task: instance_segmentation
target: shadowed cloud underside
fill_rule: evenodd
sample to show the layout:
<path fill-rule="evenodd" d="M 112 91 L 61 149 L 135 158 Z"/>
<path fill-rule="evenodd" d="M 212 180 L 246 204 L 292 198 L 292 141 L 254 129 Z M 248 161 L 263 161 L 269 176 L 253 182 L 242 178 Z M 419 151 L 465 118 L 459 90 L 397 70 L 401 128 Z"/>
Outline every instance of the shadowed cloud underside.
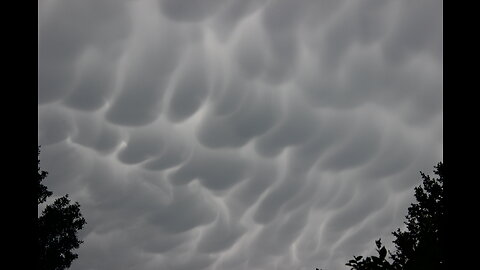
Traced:
<path fill-rule="evenodd" d="M 88 223 L 79 238 L 85 240 L 71 269 L 107 270 L 112 269 L 200 269 L 209 270 L 312 269 L 320 267 L 332 270 L 348 268 L 343 265 L 352 255 L 371 254 L 372 243 L 381 236 L 387 242 L 393 229 L 400 226 L 413 196 L 412 187 L 420 182 L 418 171 L 427 171 L 443 157 L 443 3 L 439 0 L 407 1 L 221 0 L 40 0 L 39 4 L 38 143 L 42 146 L 41 167 L 50 173 L 44 182 L 56 194 L 68 193 L 73 201 L 78 201 Z"/>

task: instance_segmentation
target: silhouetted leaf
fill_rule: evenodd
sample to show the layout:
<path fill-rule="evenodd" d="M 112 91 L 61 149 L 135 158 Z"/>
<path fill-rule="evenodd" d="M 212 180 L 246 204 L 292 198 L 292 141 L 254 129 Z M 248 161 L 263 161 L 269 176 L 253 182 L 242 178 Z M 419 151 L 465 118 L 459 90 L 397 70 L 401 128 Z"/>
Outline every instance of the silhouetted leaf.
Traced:
<path fill-rule="evenodd" d="M 379 253 L 380 257 L 382 260 L 385 259 L 387 252 L 386 248 L 384 247 L 380 249 Z"/>

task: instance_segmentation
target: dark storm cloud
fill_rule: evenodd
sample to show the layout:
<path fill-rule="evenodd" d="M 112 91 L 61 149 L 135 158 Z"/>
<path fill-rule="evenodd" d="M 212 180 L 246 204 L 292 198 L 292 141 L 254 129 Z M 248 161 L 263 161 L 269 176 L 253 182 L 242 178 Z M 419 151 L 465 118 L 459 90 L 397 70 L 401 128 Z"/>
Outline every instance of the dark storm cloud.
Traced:
<path fill-rule="evenodd" d="M 425 1 L 412 1 L 402 5 L 397 4 L 399 15 L 396 16 L 397 21 L 394 22 L 394 28 L 388 38 L 384 43 L 383 50 L 386 58 L 395 64 L 399 64 L 410 59 L 419 53 L 425 53 L 430 54 L 435 58 L 442 59 L 443 51 L 443 16 L 443 5 L 441 1 L 433 0 Z"/>
<path fill-rule="evenodd" d="M 195 254 L 191 255 L 189 253 L 186 257 L 185 255 L 180 256 L 176 256 L 169 260 L 165 265 L 167 269 L 178 270 L 201 269 L 205 269 L 213 263 L 216 258 L 212 256 L 207 254 Z M 185 251 L 179 250 L 177 254 L 181 254 Z M 152 270 L 155 269 L 154 266 L 153 266 Z"/>
<path fill-rule="evenodd" d="M 253 171 L 251 174 L 251 178 L 245 181 L 241 182 L 233 192 L 231 196 L 228 198 L 226 203 L 229 205 L 233 215 L 240 217 L 253 205 L 258 201 L 260 197 L 270 186 L 275 180 L 278 175 L 274 164 L 268 163 L 265 164 L 256 160 Z"/>
<path fill-rule="evenodd" d="M 382 143 L 381 152 L 375 157 L 375 161 L 371 162 L 371 165 L 364 167 L 364 178 L 372 180 L 377 180 L 387 176 L 393 175 L 404 170 L 407 166 L 411 164 L 414 153 L 414 150 L 411 145 L 406 141 L 405 136 L 402 132 L 396 131 L 398 132 L 390 132 L 391 134 L 386 135 L 386 139 Z"/>
<path fill-rule="evenodd" d="M 308 219 L 308 209 L 299 209 L 291 213 L 280 218 L 280 220 L 271 226 L 264 227 L 257 236 L 253 244 L 254 249 L 251 250 L 253 257 L 259 256 L 261 260 L 264 257 L 268 257 L 268 255 L 281 255 L 285 252 L 299 235 L 306 224 Z"/>
<path fill-rule="evenodd" d="M 166 232 L 174 234 L 187 231 L 201 225 L 209 224 L 215 219 L 215 211 L 205 200 L 201 193 L 190 191 L 190 189 L 180 187 L 175 190 L 171 201 L 163 208 L 158 210 L 157 213 L 153 213 L 149 214 L 149 219 L 153 224 L 161 227 Z"/>
<path fill-rule="evenodd" d="M 117 62 L 112 58 L 118 55 L 108 56 L 95 49 L 89 51 L 87 50 L 81 59 L 82 65 L 78 81 L 72 87 L 72 91 L 66 99 L 65 102 L 69 107 L 81 110 L 92 111 L 101 108 L 109 99 L 113 91 L 115 79 L 114 80 L 115 65 Z"/>
<path fill-rule="evenodd" d="M 142 131 L 134 131 L 131 135 L 126 143 L 126 147 L 121 150 L 118 154 L 118 159 L 122 162 L 126 164 L 133 164 L 140 163 L 151 158 L 156 156 L 165 149 L 165 143 L 161 136 L 152 131 L 148 132 L 149 131 L 140 130 Z"/>
<path fill-rule="evenodd" d="M 258 11 L 260 7 L 264 6 L 269 0 L 246 0 L 244 1 L 226 1 L 224 8 L 220 9 L 215 18 L 212 26 L 215 30 L 219 39 L 224 41 L 228 38 L 235 32 L 236 28 L 242 21 L 253 13 Z"/>
<path fill-rule="evenodd" d="M 38 84 L 38 99 L 40 104 L 59 100 L 72 91 L 74 82 L 77 62 L 86 49 L 92 46 L 102 48 L 109 47 L 119 40 L 124 39 L 129 32 L 129 22 L 124 1 L 101 0 L 97 1 L 86 0 L 88 1 L 58 1 L 53 4 L 39 22 L 38 61 L 39 65 Z"/>
<path fill-rule="evenodd" d="M 279 154 L 285 147 L 301 143 L 309 139 L 314 133 L 318 126 L 314 112 L 302 104 L 297 102 L 296 100 L 288 99 L 288 103 L 287 106 L 283 112 L 283 121 L 261 137 L 256 142 L 256 148 L 261 155 L 266 156 L 274 156 Z"/>
<path fill-rule="evenodd" d="M 344 59 L 342 58 L 348 56 L 348 51 L 358 43 L 368 45 L 381 38 L 386 34 L 389 24 L 389 19 L 388 17 L 391 13 L 391 6 L 393 5 L 391 1 L 375 1 L 362 1 L 351 3 L 339 11 L 344 16 L 339 16 L 332 18 L 331 23 L 326 30 L 323 38 L 324 46 L 321 50 L 319 60 L 327 66 L 331 66 L 331 70 L 335 71 Z"/>
<path fill-rule="evenodd" d="M 236 223 L 233 222 L 232 218 L 227 217 L 223 214 L 220 214 L 214 224 L 207 228 L 202 235 L 197 247 L 200 252 L 209 253 L 214 253 L 226 250 L 230 248 L 241 235 L 245 232 L 245 228 Z"/>
<path fill-rule="evenodd" d="M 206 187 L 213 190 L 219 190 L 228 189 L 240 181 L 245 179 L 245 175 L 249 167 L 249 163 L 246 159 L 236 155 L 231 152 L 218 152 L 200 148 L 195 151 L 190 159 L 170 176 L 173 183 L 177 185 L 186 184 L 195 179 L 197 179 Z"/>
<path fill-rule="evenodd" d="M 235 111 L 228 115 L 217 114 L 213 112 L 209 116 L 204 118 L 203 123 L 198 131 L 198 138 L 202 144 L 210 148 L 229 147 L 239 147 L 244 145 L 254 138 L 263 134 L 273 127 L 279 118 L 280 108 L 275 97 L 272 98 L 265 94 L 258 94 L 249 92 L 248 88 L 252 89 L 253 85 L 246 85 L 246 89 L 240 88 L 232 88 L 238 92 L 247 92 Z M 224 104 L 232 103 L 238 102 L 239 98 L 232 97 L 225 97 L 221 102 Z M 228 93 L 223 94 L 228 96 Z M 227 98 L 230 100 L 227 103 Z"/>
<path fill-rule="evenodd" d="M 317 121 L 318 122 L 315 127 L 318 130 L 312 138 L 301 144 L 293 147 L 290 153 L 290 160 L 289 165 L 292 170 L 300 172 L 305 171 L 309 171 L 322 156 L 332 147 L 339 144 L 350 131 L 354 123 L 351 119 L 340 113 L 334 117 L 330 117 L 331 112 L 326 112 L 321 114 Z"/>
<path fill-rule="evenodd" d="M 186 145 L 181 142 L 177 140 L 169 140 L 169 142 L 157 157 L 153 157 L 143 164 L 143 167 L 149 170 L 158 170 L 160 171 L 174 167 L 181 164 L 183 162 L 191 155 L 191 151 L 189 151 Z"/>
<path fill-rule="evenodd" d="M 205 51 L 198 49 L 192 49 L 191 54 L 185 61 L 183 68 L 179 71 L 180 77 L 177 81 L 174 87 L 173 94 L 170 101 L 168 115 L 170 120 L 176 122 L 185 120 L 197 111 L 205 100 L 208 94 L 210 88 L 208 76 L 208 63 L 205 58 Z"/>
<path fill-rule="evenodd" d="M 287 172 L 281 180 L 277 180 L 277 184 L 271 187 L 261 201 L 253 217 L 256 222 L 263 224 L 269 223 L 276 218 L 280 210 L 286 203 L 290 203 L 289 206 L 290 210 L 296 208 L 295 205 L 298 206 L 307 201 L 309 197 L 313 195 L 313 193 L 308 192 L 307 189 L 312 187 L 304 173 L 291 172 Z"/>
<path fill-rule="evenodd" d="M 347 183 L 342 182 L 342 178 L 330 178 L 326 184 L 328 186 L 334 186 L 329 188 L 332 192 L 328 195 L 321 192 L 322 195 L 326 197 L 319 200 L 319 202 L 318 207 L 323 208 L 321 207 L 326 207 L 330 210 L 336 210 L 341 208 L 345 206 L 350 203 L 353 198 L 355 194 L 356 190 L 354 186 Z M 327 183 L 333 181 L 335 183 Z M 328 198 L 330 199 L 328 201 L 325 199 Z"/>
<path fill-rule="evenodd" d="M 71 138 L 73 142 L 95 150 L 99 152 L 104 154 L 109 153 L 115 149 L 121 142 L 122 137 L 118 129 L 112 126 L 108 123 L 103 122 L 89 115 L 79 114 L 75 116 L 75 125 L 76 127 L 75 132 Z"/>
<path fill-rule="evenodd" d="M 200 21 L 212 15 L 228 1 L 216 0 L 157 0 L 160 4 L 161 10 L 164 15 L 170 19 L 177 21 L 186 22 L 191 22 Z"/>
<path fill-rule="evenodd" d="M 41 147 L 42 154 L 41 159 L 41 165 L 43 169 L 49 172 L 48 177 L 45 181 L 45 183 L 48 187 L 53 186 L 52 190 L 56 193 L 61 194 L 67 193 L 71 194 L 74 190 L 78 190 L 82 184 L 80 179 L 90 167 L 91 161 L 88 160 L 88 156 L 83 155 L 81 152 L 75 151 L 74 147 L 68 144 L 64 141 L 51 145 L 46 145 Z M 69 179 L 69 181 L 65 181 L 65 179 Z M 48 146 L 48 151 L 45 150 Z"/>
<path fill-rule="evenodd" d="M 263 11 L 262 21 L 267 39 L 269 47 L 268 51 L 270 56 L 268 60 L 269 65 L 265 75 L 266 80 L 274 84 L 278 84 L 287 80 L 292 76 L 296 70 L 295 66 L 298 60 L 299 48 L 298 39 L 296 35 L 296 27 L 302 17 L 304 9 L 308 8 L 308 4 L 304 5 L 290 1 L 281 0 L 279 1 L 270 1 Z"/>
<path fill-rule="evenodd" d="M 254 79 L 262 75 L 262 74 L 266 68 L 267 62 L 267 57 L 268 49 L 265 43 L 266 41 L 264 35 L 261 28 L 252 30 L 248 29 L 242 31 L 235 47 L 235 61 L 238 65 L 242 74 L 249 79 Z"/>
<path fill-rule="evenodd" d="M 113 103 L 107 113 L 107 119 L 116 124 L 138 126 L 150 123 L 157 119 L 159 115 L 164 94 L 169 84 L 171 74 L 179 64 L 183 46 L 176 44 L 182 40 L 174 31 L 167 29 L 162 34 L 166 37 L 164 42 L 163 37 L 157 33 L 146 42 L 141 43 L 134 47 L 132 52 L 127 56 L 127 69 L 123 80 L 121 92 L 114 98 Z M 137 38 L 141 40 L 146 38 L 143 35 Z"/>
<path fill-rule="evenodd" d="M 213 115 L 210 117 L 206 117 L 205 120 L 206 121 L 211 119 L 218 115 L 221 118 L 227 117 L 232 114 L 239 111 L 242 104 L 247 103 L 251 103 L 244 101 L 245 99 L 253 94 L 252 92 L 254 85 L 236 76 L 233 76 L 227 79 L 226 80 L 223 76 L 216 85 L 215 89 L 215 96 L 212 96 L 212 103 L 213 110 L 209 113 Z M 209 124 L 204 124 L 203 126 Z"/>
<path fill-rule="evenodd" d="M 337 170 L 344 170 L 360 166 L 366 163 L 375 156 L 380 146 L 381 135 L 378 127 L 366 125 L 357 128 L 360 130 L 354 130 L 349 138 L 344 141 L 342 145 L 338 145 L 325 159 L 322 164 L 322 167 L 326 169 Z"/>
<path fill-rule="evenodd" d="M 38 112 L 38 124 L 39 122 L 38 140 L 39 144 L 43 145 L 47 145 L 56 143 L 62 141 L 66 139 L 73 134 L 74 129 L 73 118 L 72 114 L 67 110 L 61 108 L 57 108 L 39 107 Z"/>
<path fill-rule="evenodd" d="M 359 223 L 369 216 L 373 212 L 383 206 L 389 196 L 386 193 L 381 187 L 377 189 L 372 189 L 369 191 L 362 194 L 356 193 L 353 197 L 349 202 L 337 210 L 334 216 L 330 219 L 326 225 L 328 232 L 332 232 L 343 231 L 347 228 L 354 227 L 353 225 Z"/>
<path fill-rule="evenodd" d="M 71 269 L 194 269 L 217 270 L 310 269 L 314 267 L 340 270 L 351 256 L 371 254 L 375 238 L 389 239 L 391 230 L 400 226 L 413 195 L 412 188 L 420 182 L 419 171 L 430 172 L 432 165 L 442 160 L 443 9 L 441 0 L 409 1 L 364 0 L 360 1 L 266 0 L 144 0 L 128 1 L 106 0 L 66 1 L 39 1 L 38 143 L 42 145 L 41 166 L 50 173 L 45 183 L 57 194 L 69 193 L 73 200 L 79 201 L 88 224 L 80 234 L 84 242 Z"/>

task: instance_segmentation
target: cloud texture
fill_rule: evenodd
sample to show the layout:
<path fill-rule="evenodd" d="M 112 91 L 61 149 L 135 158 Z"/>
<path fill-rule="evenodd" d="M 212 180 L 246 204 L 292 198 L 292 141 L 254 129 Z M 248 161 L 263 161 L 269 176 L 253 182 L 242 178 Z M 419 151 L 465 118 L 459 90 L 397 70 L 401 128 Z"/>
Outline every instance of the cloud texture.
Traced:
<path fill-rule="evenodd" d="M 69 193 L 73 200 L 79 201 L 88 224 L 80 236 L 85 240 L 71 269 L 101 270 L 110 269 L 202 269 L 209 270 L 232 269 L 346 269 L 343 264 L 353 255 L 363 255 L 372 251 L 375 238 L 391 239 L 389 233 L 402 224 L 406 209 L 413 197 L 412 187 L 420 182 L 419 171 L 430 172 L 433 165 L 442 160 L 443 103 L 443 3 L 439 0 L 405 1 L 364 0 L 360 1 L 268 0 L 39 0 L 38 144 L 42 145 L 41 166 L 50 173 L 45 183 L 56 194 Z"/>

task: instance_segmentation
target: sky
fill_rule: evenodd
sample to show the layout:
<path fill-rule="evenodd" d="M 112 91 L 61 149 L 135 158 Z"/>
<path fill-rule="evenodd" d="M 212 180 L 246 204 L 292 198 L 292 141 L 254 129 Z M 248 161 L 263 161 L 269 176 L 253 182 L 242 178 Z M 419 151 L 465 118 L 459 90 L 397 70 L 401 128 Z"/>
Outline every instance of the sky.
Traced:
<path fill-rule="evenodd" d="M 172 270 L 302 270 L 320 268 L 331 270 L 349 269 L 345 264 L 354 255 L 373 255 L 376 239 L 381 238 L 391 248 L 392 231 L 402 226 L 409 205 L 414 201 L 413 187 L 421 183 L 420 171 L 430 174 L 443 155 L 443 2 L 439 0 L 129 0 L 38 0 L 38 143 L 41 147 L 41 168 L 50 173 L 44 183 L 57 197 L 66 194 L 79 203 L 88 225 L 78 234 L 84 242 L 78 250 L 79 257 L 72 265 L 71 270 L 155 269 Z"/>

